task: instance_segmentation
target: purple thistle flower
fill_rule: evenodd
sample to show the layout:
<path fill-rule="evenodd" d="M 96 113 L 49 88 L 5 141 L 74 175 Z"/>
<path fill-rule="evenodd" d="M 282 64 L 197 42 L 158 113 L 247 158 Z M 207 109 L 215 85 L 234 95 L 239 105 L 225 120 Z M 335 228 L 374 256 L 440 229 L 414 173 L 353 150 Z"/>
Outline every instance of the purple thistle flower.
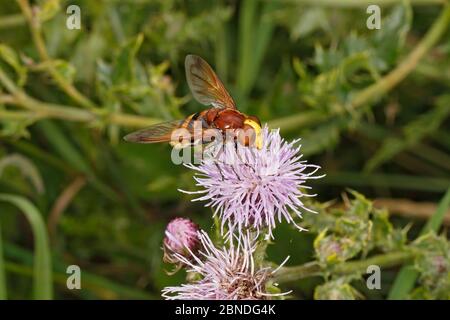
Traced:
<path fill-rule="evenodd" d="M 253 256 L 256 246 L 251 240 L 249 235 L 239 237 L 237 247 L 231 240 L 228 248 L 217 249 L 214 245 L 206 232 L 200 230 L 198 233 L 202 246 L 197 255 L 192 253 L 193 259 L 189 260 L 184 256 L 179 254 L 175 254 L 175 258 L 179 259 L 179 262 L 187 266 L 187 272 L 195 273 L 200 275 L 202 279 L 190 284 L 182 284 L 181 286 L 167 287 L 162 290 L 162 296 L 168 300 L 243 300 L 266 299 L 275 296 L 289 294 L 290 292 L 274 294 L 266 293 L 265 286 L 270 277 L 285 263 L 283 262 L 275 271 L 268 267 L 256 268 Z"/>
<path fill-rule="evenodd" d="M 301 217 L 303 211 L 315 212 L 304 206 L 301 198 L 307 196 L 315 196 L 302 192 L 301 189 L 311 189 L 303 184 L 309 179 L 317 179 L 323 176 L 313 176 L 321 167 L 301 161 L 300 147 L 295 146 L 299 139 L 288 143 L 280 135 L 278 129 L 270 132 L 267 126 L 262 129 L 263 139 L 263 146 L 261 150 L 232 143 L 225 144 L 219 152 L 214 157 L 205 159 L 197 166 L 188 163 L 187 166 L 197 172 L 194 178 L 198 184 L 203 190 L 191 192 L 179 190 L 186 193 L 203 195 L 193 201 L 207 201 L 207 206 L 214 208 L 214 216 L 218 215 L 221 219 L 221 230 L 224 234 L 224 226 L 228 225 L 227 239 L 231 238 L 236 229 L 239 234 L 243 234 L 244 229 L 253 228 L 259 233 L 262 229 L 267 229 L 268 235 L 273 238 L 272 230 L 276 227 L 276 223 L 285 220 L 289 223 L 293 223 L 299 230 L 304 230 L 294 222 L 294 216 Z"/>
<path fill-rule="evenodd" d="M 175 258 L 174 255 L 178 254 L 188 258 L 192 252 L 196 252 L 200 243 L 198 236 L 198 227 L 192 220 L 185 218 L 175 218 L 169 222 L 166 228 L 163 244 L 164 255 L 163 260 L 169 263 L 178 263 L 179 259 Z"/>

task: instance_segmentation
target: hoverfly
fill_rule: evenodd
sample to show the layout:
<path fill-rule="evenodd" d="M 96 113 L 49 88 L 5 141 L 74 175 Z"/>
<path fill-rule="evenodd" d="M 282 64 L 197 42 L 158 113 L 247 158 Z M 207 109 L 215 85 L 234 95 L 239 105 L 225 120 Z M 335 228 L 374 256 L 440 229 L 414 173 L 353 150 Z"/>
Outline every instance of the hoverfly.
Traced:
<path fill-rule="evenodd" d="M 218 132 L 221 137 L 230 137 L 246 146 L 254 145 L 261 150 L 262 144 L 261 123 L 257 117 L 253 116 L 249 116 L 237 110 L 234 100 L 228 92 L 219 78 L 207 62 L 200 57 L 195 55 L 187 55 L 185 59 L 185 69 L 187 81 L 190 89 L 195 99 L 203 105 L 212 106 L 211 108 L 196 113 L 189 116 L 183 120 L 178 120 L 155 124 L 147 128 L 129 134 L 124 138 L 126 141 L 140 143 L 151 143 L 168 142 L 175 147 L 183 147 L 200 143 L 207 143 L 214 140 L 214 135 Z M 194 134 L 185 139 L 180 135 L 174 134 L 177 130 L 182 129 L 190 133 L 194 133 L 195 123 L 200 124 L 202 133 L 199 135 Z"/>

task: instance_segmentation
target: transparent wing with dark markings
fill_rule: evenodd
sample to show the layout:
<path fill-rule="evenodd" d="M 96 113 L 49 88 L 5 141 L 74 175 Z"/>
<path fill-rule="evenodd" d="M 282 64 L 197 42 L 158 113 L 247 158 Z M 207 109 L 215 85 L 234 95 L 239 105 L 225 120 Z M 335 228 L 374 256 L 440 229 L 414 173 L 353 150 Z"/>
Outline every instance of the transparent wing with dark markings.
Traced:
<path fill-rule="evenodd" d="M 187 55 L 185 61 L 185 68 L 187 81 L 194 98 L 199 102 L 205 105 L 211 105 L 217 108 L 229 108 L 236 109 L 235 102 L 228 92 L 219 78 L 207 62 L 200 57 L 195 55 Z"/>
<path fill-rule="evenodd" d="M 184 120 L 175 120 L 156 124 L 144 129 L 130 133 L 123 138 L 128 142 L 143 143 L 150 143 L 167 142 L 171 141 L 171 137 L 173 130 L 179 128 L 183 124 Z"/>

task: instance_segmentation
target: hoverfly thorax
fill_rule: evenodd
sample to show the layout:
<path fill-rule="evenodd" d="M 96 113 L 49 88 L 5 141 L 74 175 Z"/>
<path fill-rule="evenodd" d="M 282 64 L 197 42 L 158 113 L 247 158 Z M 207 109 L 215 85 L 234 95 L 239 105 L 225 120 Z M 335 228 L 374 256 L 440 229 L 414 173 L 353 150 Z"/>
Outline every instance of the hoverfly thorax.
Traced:
<path fill-rule="evenodd" d="M 219 134 L 223 137 L 231 137 L 233 140 L 246 146 L 252 146 L 262 149 L 262 135 L 261 124 L 258 118 L 254 116 L 249 116 L 237 110 L 234 100 L 225 88 L 223 84 L 208 63 L 198 56 L 192 55 L 188 55 L 185 60 L 185 64 L 186 76 L 189 87 L 195 99 L 199 102 L 212 108 L 196 113 L 188 117 L 184 120 L 171 121 L 154 125 L 146 129 L 135 132 L 126 136 L 125 140 L 133 142 L 144 143 L 169 142 L 173 146 L 182 147 L 199 143 L 207 143 L 213 141 L 212 136 Z M 194 132 L 194 128 L 200 128 L 204 132 L 200 134 Z"/>

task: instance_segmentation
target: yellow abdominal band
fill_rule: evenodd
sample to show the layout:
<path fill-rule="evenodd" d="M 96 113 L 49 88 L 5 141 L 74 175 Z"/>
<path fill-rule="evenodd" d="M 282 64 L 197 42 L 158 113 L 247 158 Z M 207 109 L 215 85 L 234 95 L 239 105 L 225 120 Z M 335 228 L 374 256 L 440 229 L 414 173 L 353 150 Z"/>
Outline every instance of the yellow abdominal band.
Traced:
<path fill-rule="evenodd" d="M 255 146 L 259 149 L 263 148 L 262 147 L 262 136 L 261 127 L 258 123 L 253 120 L 249 119 L 244 120 L 244 124 L 246 124 L 250 126 L 254 129 L 256 135 L 255 140 Z"/>

